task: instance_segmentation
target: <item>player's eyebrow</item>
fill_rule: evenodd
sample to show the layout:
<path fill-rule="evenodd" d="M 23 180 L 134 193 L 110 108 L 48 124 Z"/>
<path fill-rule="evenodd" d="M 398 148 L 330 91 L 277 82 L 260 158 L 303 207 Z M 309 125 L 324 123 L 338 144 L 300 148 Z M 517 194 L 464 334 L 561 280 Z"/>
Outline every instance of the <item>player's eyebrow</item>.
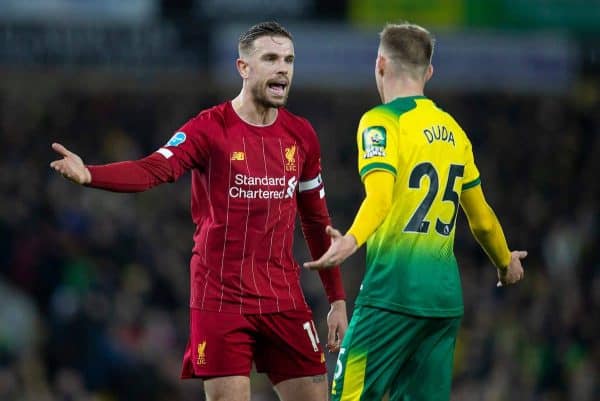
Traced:
<path fill-rule="evenodd" d="M 283 57 L 285 61 L 290 62 L 294 60 L 296 55 L 292 54 L 282 55 L 278 53 L 273 52 L 269 52 L 264 54 L 259 57 L 264 60 L 274 60 L 280 57 Z"/>
<path fill-rule="evenodd" d="M 292 60 L 296 57 L 295 56 L 294 54 L 290 54 L 284 55 L 279 53 L 273 52 L 267 52 L 269 53 L 265 53 L 259 58 L 268 60 L 269 59 L 275 59 L 281 57 L 282 57 L 286 60 Z"/>

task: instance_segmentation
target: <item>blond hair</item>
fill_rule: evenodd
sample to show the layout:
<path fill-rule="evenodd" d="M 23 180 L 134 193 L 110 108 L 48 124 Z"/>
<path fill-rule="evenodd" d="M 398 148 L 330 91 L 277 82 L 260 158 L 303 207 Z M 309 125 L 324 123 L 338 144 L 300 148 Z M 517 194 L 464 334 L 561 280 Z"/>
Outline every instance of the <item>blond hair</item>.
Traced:
<path fill-rule="evenodd" d="M 391 60 L 398 70 L 407 73 L 414 78 L 422 78 L 431 62 L 432 55 L 434 50 L 435 40 L 429 31 L 419 25 L 407 23 L 399 24 L 387 24 L 380 34 L 380 48 L 385 57 Z"/>

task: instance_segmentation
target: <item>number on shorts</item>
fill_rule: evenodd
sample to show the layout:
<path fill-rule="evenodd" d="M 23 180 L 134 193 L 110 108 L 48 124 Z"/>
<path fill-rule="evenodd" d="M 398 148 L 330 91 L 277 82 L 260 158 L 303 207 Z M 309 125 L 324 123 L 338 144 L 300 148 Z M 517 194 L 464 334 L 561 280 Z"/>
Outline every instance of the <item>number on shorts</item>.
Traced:
<path fill-rule="evenodd" d="M 336 365 L 336 369 L 333 376 L 334 380 L 336 380 L 340 378 L 342 374 L 343 370 L 343 366 L 341 360 L 344 353 L 346 352 L 346 348 L 342 347 L 340 349 Z"/>
<path fill-rule="evenodd" d="M 304 331 L 305 330 L 306 331 L 311 342 L 314 351 L 318 353 L 318 348 L 319 340 L 317 332 L 313 322 L 312 321 L 308 321 L 303 324 Z"/>

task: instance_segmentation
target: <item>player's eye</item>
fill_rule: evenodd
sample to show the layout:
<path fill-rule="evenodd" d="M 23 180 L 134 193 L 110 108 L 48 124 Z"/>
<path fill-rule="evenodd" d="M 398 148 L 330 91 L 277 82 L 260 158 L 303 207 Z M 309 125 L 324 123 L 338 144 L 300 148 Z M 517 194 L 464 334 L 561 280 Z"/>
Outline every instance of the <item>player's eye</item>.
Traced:
<path fill-rule="evenodd" d="M 271 62 L 275 61 L 277 59 L 277 55 L 273 54 L 267 54 L 262 57 L 263 60 Z"/>

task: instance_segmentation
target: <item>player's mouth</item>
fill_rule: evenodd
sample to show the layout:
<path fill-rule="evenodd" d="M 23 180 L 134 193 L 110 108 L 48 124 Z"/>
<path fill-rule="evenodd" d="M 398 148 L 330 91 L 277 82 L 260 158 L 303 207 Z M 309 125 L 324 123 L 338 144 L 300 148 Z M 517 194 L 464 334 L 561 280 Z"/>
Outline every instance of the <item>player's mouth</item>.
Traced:
<path fill-rule="evenodd" d="M 289 84 L 287 80 L 274 80 L 272 81 L 268 81 L 267 83 L 268 91 L 273 95 L 277 97 L 281 97 L 285 96 L 286 90 Z"/>

